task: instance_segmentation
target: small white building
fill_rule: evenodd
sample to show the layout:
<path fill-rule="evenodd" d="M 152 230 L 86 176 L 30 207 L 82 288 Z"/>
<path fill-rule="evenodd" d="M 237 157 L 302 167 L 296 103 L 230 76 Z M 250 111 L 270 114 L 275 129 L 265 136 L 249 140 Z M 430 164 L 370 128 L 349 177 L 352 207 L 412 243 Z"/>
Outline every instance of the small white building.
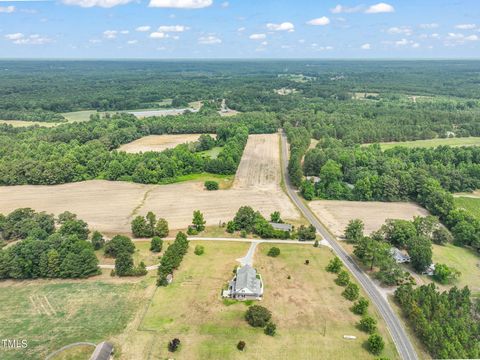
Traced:
<path fill-rule="evenodd" d="M 226 298 L 230 298 L 240 300 L 261 300 L 263 296 L 263 283 L 260 275 L 256 271 L 253 267 L 248 264 L 237 268 L 236 274 L 233 279 L 228 283 L 228 289 L 222 291 L 222 297 Z"/>
<path fill-rule="evenodd" d="M 422 273 L 422 275 L 424 275 L 433 276 L 435 272 L 435 264 L 432 263 L 432 264 L 425 269 Z"/>
<path fill-rule="evenodd" d="M 410 257 L 409 255 L 402 252 L 402 251 L 395 247 L 393 247 L 390 249 L 390 253 L 393 258 L 396 262 L 397 263 L 405 263 L 410 262 Z"/>

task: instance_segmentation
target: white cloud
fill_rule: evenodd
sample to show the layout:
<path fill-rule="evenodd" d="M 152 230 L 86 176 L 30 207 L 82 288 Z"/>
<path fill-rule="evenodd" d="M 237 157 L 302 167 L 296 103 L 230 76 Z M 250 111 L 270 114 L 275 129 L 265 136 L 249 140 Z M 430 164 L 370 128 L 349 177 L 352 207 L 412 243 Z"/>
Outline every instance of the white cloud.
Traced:
<path fill-rule="evenodd" d="M 392 27 L 387 30 L 388 33 L 391 34 L 403 34 L 408 36 L 412 35 L 413 31 L 412 28 L 411 28 L 407 26 L 404 26 L 400 27 Z"/>
<path fill-rule="evenodd" d="M 438 28 L 439 26 L 439 24 L 435 23 L 426 23 L 424 24 L 420 24 L 419 27 L 423 29 L 431 29 Z"/>
<path fill-rule="evenodd" d="M 339 4 L 333 8 L 329 10 L 334 14 L 347 13 L 354 13 L 362 11 L 363 7 L 364 6 L 358 5 L 360 6 L 350 7 L 343 6 Z"/>
<path fill-rule="evenodd" d="M 132 1 L 133 0 L 63 0 L 62 2 L 67 5 L 73 5 L 82 7 L 86 8 L 95 7 L 109 8 L 117 6 L 126 4 Z"/>
<path fill-rule="evenodd" d="M 263 46 L 267 46 L 268 44 L 268 42 L 266 41 L 264 41 L 260 44 Z"/>
<path fill-rule="evenodd" d="M 329 24 L 330 23 L 330 19 L 328 17 L 324 16 L 319 18 L 313 19 L 307 22 L 307 24 L 317 26 L 325 26 Z"/>
<path fill-rule="evenodd" d="M 266 34 L 253 34 L 249 36 L 250 39 L 255 40 L 262 40 L 266 38 Z"/>
<path fill-rule="evenodd" d="M 4 7 L 0 7 L 0 13 L 13 13 L 15 10 L 15 6 L 8 6 Z"/>
<path fill-rule="evenodd" d="M 370 43 L 366 43 L 360 46 L 362 47 L 359 47 L 363 50 L 369 50 L 371 49 L 371 45 Z"/>
<path fill-rule="evenodd" d="M 22 38 L 26 36 L 22 33 L 11 33 L 13 34 L 8 34 L 4 36 L 6 39 L 11 40 L 17 40 Z"/>
<path fill-rule="evenodd" d="M 159 39 L 163 39 L 168 37 L 168 35 L 163 32 L 154 32 L 149 35 L 150 38 Z"/>
<path fill-rule="evenodd" d="M 150 0 L 149 7 L 170 8 L 198 9 L 208 7 L 213 4 L 213 0 Z"/>
<path fill-rule="evenodd" d="M 210 36 L 203 36 L 198 39 L 198 43 L 200 44 L 207 45 L 219 44 L 223 41 L 219 38 L 213 35 L 208 35 Z"/>
<path fill-rule="evenodd" d="M 160 26 L 157 31 L 160 32 L 183 32 L 190 29 L 188 27 L 181 25 L 172 25 L 170 26 Z"/>
<path fill-rule="evenodd" d="M 266 26 L 268 30 L 275 31 L 287 31 L 291 32 L 294 31 L 294 25 L 290 22 L 285 22 L 277 24 L 273 23 L 268 23 Z"/>
<path fill-rule="evenodd" d="M 459 24 L 455 26 L 456 29 L 467 30 L 472 30 L 476 28 L 477 27 L 476 24 Z"/>
<path fill-rule="evenodd" d="M 409 41 L 406 39 L 404 38 L 400 40 L 395 42 L 396 45 L 399 46 L 405 46 L 409 44 Z"/>
<path fill-rule="evenodd" d="M 444 43 L 447 46 L 451 46 L 460 45 L 470 41 L 478 41 L 480 38 L 476 35 L 469 35 L 467 36 L 461 33 L 448 33 Z"/>
<path fill-rule="evenodd" d="M 420 44 L 415 42 L 415 43 L 412 44 L 412 48 L 419 48 L 420 46 Z"/>
<path fill-rule="evenodd" d="M 146 32 L 150 31 L 151 27 L 147 25 L 143 26 L 140 26 L 135 29 L 138 32 Z"/>
<path fill-rule="evenodd" d="M 42 45 L 48 43 L 52 41 L 50 38 L 42 36 L 38 34 L 34 34 L 27 36 L 25 34 L 21 33 L 14 33 L 5 35 L 6 39 L 11 41 L 15 44 L 20 45 Z"/>
<path fill-rule="evenodd" d="M 126 35 L 130 33 L 129 30 L 124 30 L 120 31 L 120 34 Z"/>
<path fill-rule="evenodd" d="M 109 39 L 115 39 L 117 37 L 118 31 L 114 30 L 107 30 L 103 32 L 103 34 L 104 38 Z"/>
<path fill-rule="evenodd" d="M 237 29 L 238 32 L 242 32 L 246 30 L 246 28 L 245 27 L 241 27 Z"/>
<path fill-rule="evenodd" d="M 379 3 L 366 8 L 368 9 L 364 12 L 368 14 L 387 13 L 391 13 L 395 11 L 394 7 L 392 5 L 385 3 Z"/>
<path fill-rule="evenodd" d="M 138 40 L 130 40 L 128 41 L 127 42 L 128 45 L 133 45 L 138 43 Z"/>

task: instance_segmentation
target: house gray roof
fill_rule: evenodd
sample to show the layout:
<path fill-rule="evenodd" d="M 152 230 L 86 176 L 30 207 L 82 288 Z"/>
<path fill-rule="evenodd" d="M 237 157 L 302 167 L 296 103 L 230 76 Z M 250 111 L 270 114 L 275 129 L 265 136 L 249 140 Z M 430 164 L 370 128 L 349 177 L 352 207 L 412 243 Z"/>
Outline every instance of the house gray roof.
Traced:
<path fill-rule="evenodd" d="M 291 231 L 292 229 L 292 225 L 283 223 L 277 223 L 271 222 L 269 223 L 274 229 L 284 231 Z"/>
<path fill-rule="evenodd" d="M 102 342 L 96 346 L 95 350 L 92 355 L 91 354 L 90 360 L 109 360 L 113 351 L 113 345 L 110 343 L 106 342 Z"/>
<path fill-rule="evenodd" d="M 257 277 L 256 271 L 253 267 L 249 265 L 245 265 L 237 270 L 236 277 L 235 286 L 235 290 L 238 291 L 245 288 L 254 293 L 258 293 L 260 290 L 260 281 Z"/>
<path fill-rule="evenodd" d="M 405 254 L 397 248 L 393 247 L 390 249 L 390 253 L 394 259 L 398 262 L 409 262 L 410 260 L 410 256 Z"/>

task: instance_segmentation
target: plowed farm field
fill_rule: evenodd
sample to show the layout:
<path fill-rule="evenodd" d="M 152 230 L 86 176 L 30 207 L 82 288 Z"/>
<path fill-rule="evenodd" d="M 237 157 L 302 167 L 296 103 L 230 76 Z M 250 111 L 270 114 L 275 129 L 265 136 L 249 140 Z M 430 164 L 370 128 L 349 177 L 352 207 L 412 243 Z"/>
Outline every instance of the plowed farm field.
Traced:
<path fill-rule="evenodd" d="M 6 214 L 17 208 L 30 207 L 38 211 L 45 211 L 56 215 L 67 210 L 76 214 L 94 229 L 108 233 L 129 233 L 131 219 L 137 215 L 145 215 L 149 210 L 168 220 L 171 229 L 184 229 L 191 223 L 193 210 L 202 210 L 208 227 L 231 220 L 240 206 L 249 205 L 258 210 L 265 216 L 276 210 L 280 211 L 283 218 L 287 220 L 298 220 L 301 216 L 280 187 L 281 172 L 280 167 L 278 134 L 250 136 L 233 185 L 230 190 L 204 191 L 203 182 L 194 181 L 164 185 L 153 185 L 97 180 L 50 186 L 25 185 L 0 187 L 0 213 Z"/>

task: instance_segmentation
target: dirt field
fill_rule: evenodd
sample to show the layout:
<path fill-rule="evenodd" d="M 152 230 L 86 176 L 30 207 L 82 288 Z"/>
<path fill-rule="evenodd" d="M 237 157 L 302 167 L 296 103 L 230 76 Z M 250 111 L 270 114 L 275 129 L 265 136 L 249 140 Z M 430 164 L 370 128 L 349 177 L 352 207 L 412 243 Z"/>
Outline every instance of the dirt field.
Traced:
<path fill-rule="evenodd" d="M 237 172 L 233 187 L 236 189 L 251 189 L 274 190 L 279 189 L 281 178 L 279 143 L 279 138 L 278 134 L 270 134 L 266 135 L 251 135 L 246 146 L 242 159 Z"/>
<path fill-rule="evenodd" d="M 273 312 L 273 320 L 277 325 L 277 335 L 273 337 L 266 336 L 261 329 L 252 328 L 244 321 L 244 314 L 247 309 L 246 303 L 224 303 L 220 297 L 220 290 L 232 276 L 232 270 L 236 263 L 234 259 L 243 256 L 249 247 L 246 243 L 194 242 L 205 246 L 205 255 L 195 256 L 190 249 L 175 276 L 174 282 L 166 288 L 158 288 L 137 331 L 122 336 L 114 341 L 122 344 L 122 359 L 150 358 L 155 360 L 171 357 L 167 350 L 167 342 L 177 336 L 183 345 L 175 355 L 175 359 L 244 359 L 246 355 L 250 359 L 317 359 L 320 353 L 324 359 L 369 359 L 373 357 L 361 346 L 368 336 L 354 326 L 360 318 L 349 311 L 351 303 L 341 296 L 342 288 L 334 284 L 335 276 L 326 272 L 324 268 L 332 256 L 328 248 L 297 245 L 279 245 L 282 254 L 276 259 L 265 256 L 270 245 L 262 244 L 257 250 L 254 265 L 262 275 L 265 285 L 265 294 L 261 304 Z M 384 324 L 380 321 L 380 331 L 386 342 L 386 350 L 381 354 L 391 359 L 397 358 L 393 345 L 388 336 Z M 247 345 L 244 352 L 240 352 L 235 348 L 239 340 L 245 341 Z M 344 340 L 342 335 L 355 335 L 357 340 Z M 307 257 L 311 261 L 308 267 L 302 264 Z M 371 308 L 370 313 L 378 318 Z"/>
<path fill-rule="evenodd" d="M 366 202 L 321 200 L 319 201 L 313 201 L 309 203 L 310 207 L 324 224 L 332 231 L 335 236 L 343 236 L 345 228 L 352 219 L 358 218 L 364 221 L 365 225 L 365 233 L 369 234 L 382 226 L 386 219 L 400 219 L 411 220 L 415 216 L 424 216 L 429 215 L 427 211 L 416 204 L 401 202 L 390 203 L 382 202 Z"/>
<path fill-rule="evenodd" d="M 193 181 L 164 185 L 149 185 L 98 180 L 51 186 L 40 186 L 28 185 L 5 187 L 0 187 L 0 212 L 5 214 L 21 207 L 31 207 L 38 211 L 46 211 L 56 215 L 67 210 L 76 214 L 94 229 L 110 234 L 115 233 L 129 233 L 132 217 L 152 211 L 168 220 L 171 229 L 182 229 L 191 223 L 193 210 L 203 211 L 207 225 L 217 225 L 220 221 L 225 222 L 232 219 L 239 207 L 249 205 L 257 209 L 265 216 L 276 210 L 280 211 L 284 219 L 298 220 L 301 216 L 280 187 L 280 166 L 278 150 L 278 135 L 273 135 L 255 135 L 250 138 L 239 168 L 234 185 L 230 190 L 206 191 L 203 187 L 203 182 Z"/>
<path fill-rule="evenodd" d="M 196 142 L 199 138 L 200 134 L 182 134 L 176 135 L 152 135 L 140 138 L 130 143 L 124 144 L 117 150 L 124 151 L 128 153 L 137 153 L 151 151 L 157 151 L 159 152 L 167 149 L 176 147 L 178 145 L 190 142 Z"/>

